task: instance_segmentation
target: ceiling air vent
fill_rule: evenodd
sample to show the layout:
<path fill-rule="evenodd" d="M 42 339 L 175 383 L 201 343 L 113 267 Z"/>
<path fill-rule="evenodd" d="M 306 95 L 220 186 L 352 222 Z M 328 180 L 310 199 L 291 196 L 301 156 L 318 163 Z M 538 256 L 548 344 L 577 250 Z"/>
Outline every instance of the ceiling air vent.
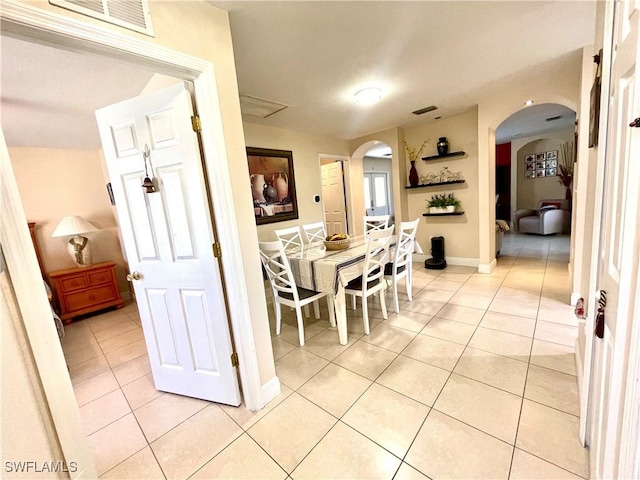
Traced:
<path fill-rule="evenodd" d="M 288 105 L 248 95 L 242 94 L 238 97 L 240 97 L 241 114 L 262 118 L 266 118 L 287 108 L 288 108 Z"/>
<path fill-rule="evenodd" d="M 428 112 L 436 110 L 437 108 L 436 106 L 430 105 L 432 106 L 425 107 L 421 109 L 411 112 L 416 115 L 421 115 Z"/>
<path fill-rule="evenodd" d="M 54 5 L 122 27 L 154 37 L 150 14 L 148 0 L 49 0 L 50 4 Z"/>

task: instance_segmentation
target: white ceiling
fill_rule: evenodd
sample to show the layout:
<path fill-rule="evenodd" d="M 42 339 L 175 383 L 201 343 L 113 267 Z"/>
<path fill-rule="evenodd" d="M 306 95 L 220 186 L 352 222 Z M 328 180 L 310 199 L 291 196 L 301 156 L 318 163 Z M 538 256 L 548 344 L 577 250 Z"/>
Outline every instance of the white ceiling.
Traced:
<path fill-rule="evenodd" d="M 503 80 L 529 76 L 544 64 L 580 63 L 578 49 L 592 42 L 595 29 L 595 1 L 554 1 L 470 1 L 380 1 L 376 2 L 356 1 L 213 1 L 214 5 L 229 11 L 240 93 L 285 104 L 289 107 L 264 119 L 245 115 L 245 121 L 348 139 L 398 126 L 407 126 L 468 111 L 485 95 L 499 93 Z M 151 73 L 125 64 L 87 54 L 71 53 L 2 37 L 1 52 L 2 124 L 9 146 L 39 146 L 53 148 L 94 148 L 99 145 L 93 110 L 138 94 L 151 77 Z M 385 93 L 380 103 L 366 108 L 355 104 L 352 95 L 363 86 L 379 85 Z M 410 112 L 434 104 L 438 110 L 417 117 Z"/>

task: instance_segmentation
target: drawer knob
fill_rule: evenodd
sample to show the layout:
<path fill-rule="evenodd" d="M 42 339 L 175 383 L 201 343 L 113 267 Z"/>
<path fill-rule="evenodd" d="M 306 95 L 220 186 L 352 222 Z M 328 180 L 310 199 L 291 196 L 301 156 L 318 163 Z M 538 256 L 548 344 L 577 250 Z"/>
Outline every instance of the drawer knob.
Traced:
<path fill-rule="evenodd" d="M 91 294 L 90 296 L 89 294 L 89 299 L 93 300 L 95 299 L 95 295 Z"/>
<path fill-rule="evenodd" d="M 74 286 L 77 286 L 78 284 L 78 282 L 77 281 L 73 281 L 70 283 Z"/>
<path fill-rule="evenodd" d="M 104 278 L 104 276 L 100 275 L 98 275 L 97 278 L 99 280 L 103 280 Z"/>
<path fill-rule="evenodd" d="M 140 273 L 136 271 L 134 271 L 126 276 L 127 281 L 132 282 L 135 280 L 139 280 L 142 278 Z"/>

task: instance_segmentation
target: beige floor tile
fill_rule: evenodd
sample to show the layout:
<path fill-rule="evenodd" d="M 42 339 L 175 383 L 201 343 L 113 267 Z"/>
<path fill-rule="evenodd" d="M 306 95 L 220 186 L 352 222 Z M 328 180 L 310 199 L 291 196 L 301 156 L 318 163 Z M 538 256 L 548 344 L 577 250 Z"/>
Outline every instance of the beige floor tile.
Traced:
<path fill-rule="evenodd" d="M 307 341 L 302 349 L 330 361 L 332 360 L 345 351 L 358 340 L 353 336 L 349 336 L 347 345 L 341 345 L 339 341 L 339 336 L 337 328 L 332 328 L 324 330 Z"/>
<path fill-rule="evenodd" d="M 449 301 L 454 295 L 454 291 L 447 290 L 435 288 L 432 281 L 430 285 L 424 288 L 414 295 L 414 300 L 422 302 L 429 302 L 431 301 L 445 303 Z"/>
<path fill-rule="evenodd" d="M 449 303 L 483 310 L 487 309 L 493 298 L 459 291 L 449 300 Z"/>
<path fill-rule="evenodd" d="M 418 335 L 402 353 L 403 355 L 440 368 L 451 371 L 464 351 L 465 346 L 425 335 Z"/>
<path fill-rule="evenodd" d="M 306 342 L 329 327 L 329 322 L 317 322 L 313 317 L 313 308 L 311 307 L 310 319 L 305 318 L 304 332 L 305 342 Z M 283 315 L 283 323 L 281 329 L 281 334 L 277 337 L 287 342 L 299 346 L 299 337 L 297 323 L 293 322 L 293 325 L 286 323 L 287 316 Z"/>
<path fill-rule="evenodd" d="M 362 395 L 343 417 L 342 421 L 400 458 L 403 458 L 429 411 L 428 407 L 381 385 L 374 384 Z"/>
<path fill-rule="evenodd" d="M 392 361 L 396 358 L 397 354 L 360 340 L 345 352 L 335 359 L 333 362 L 339 365 L 371 380 L 375 380 L 388 366 Z"/>
<path fill-rule="evenodd" d="M 408 312 L 401 308 L 400 314 L 390 313 L 388 319 L 383 323 L 417 333 L 421 331 L 424 327 L 433 317 L 414 312 Z"/>
<path fill-rule="evenodd" d="M 91 318 L 86 319 L 93 333 L 99 341 L 103 340 L 113 334 L 108 331 L 119 325 L 126 325 L 130 326 L 133 322 L 126 312 L 122 312 L 121 310 L 116 310 L 91 317 Z M 114 334 L 125 333 L 122 331 L 118 331 Z"/>
<path fill-rule="evenodd" d="M 302 462 L 290 476 L 294 479 L 368 479 L 391 480 L 399 466 L 400 460 L 373 442 L 354 430 L 340 422 L 335 426 L 320 442 Z"/>
<path fill-rule="evenodd" d="M 540 294 L 537 290 L 531 291 L 506 286 L 502 286 L 495 295 L 495 300 L 505 300 L 518 302 L 523 305 L 532 306 L 538 306 L 540 301 Z"/>
<path fill-rule="evenodd" d="M 411 341 L 416 335 L 416 333 L 382 323 L 371 330 L 370 335 L 366 335 L 362 337 L 362 341 L 366 342 L 396 353 L 400 353 Z"/>
<path fill-rule="evenodd" d="M 479 327 L 474 334 L 468 346 L 525 362 L 528 361 L 531 349 L 532 338 Z"/>
<path fill-rule="evenodd" d="M 132 413 L 124 417 L 99 430 L 93 434 L 87 437 L 93 449 L 96 466 L 98 475 L 102 475 L 148 445 Z"/>
<path fill-rule="evenodd" d="M 144 336 L 142 330 L 138 328 L 138 329 L 128 331 L 101 341 L 100 342 L 100 346 L 105 354 L 129 345 L 137 341 L 144 340 Z"/>
<path fill-rule="evenodd" d="M 69 346 L 73 347 L 83 344 L 91 343 L 91 341 L 96 339 L 87 322 L 76 322 L 69 325 L 66 325 L 64 329 L 65 335 L 60 340 L 63 349 Z"/>
<path fill-rule="evenodd" d="M 334 417 L 296 393 L 293 393 L 247 431 L 250 435 L 286 472 L 292 472 L 295 468 L 337 421 Z"/>
<path fill-rule="evenodd" d="M 485 310 L 467 307 L 459 305 L 447 304 L 437 313 L 437 317 L 477 326 L 485 313 Z"/>
<path fill-rule="evenodd" d="M 522 304 L 521 302 L 517 301 L 498 299 L 494 299 L 487 310 L 500 313 L 513 314 L 534 319 L 537 317 L 538 307 L 537 305 L 529 304 Z"/>
<path fill-rule="evenodd" d="M 432 479 L 504 479 L 508 478 L 513 447 L 474 428 L 439 412 L 432 410 L 420 430 L 404 461 Z"/>
<path fill-rule="evenodd" d="M 467 344 L 477 328 L 474 326 L 455 321 L 443 319 L 444 318 L 435 317 L 427 324 L 421 332 L 421 334 L 427 335 L 463 345 Z"/>
<path fill-rule="evenodd" d="M 449 371 L 400 355 L 383 373 L 375 382 L 411 398 L 428 406 L 432 406 L 442 389 L 450 374 Z"/>
<path fill-rule="evenodd" d="M 111 370 L 108 370 L 84 381 L 74 385 L 74 390 L 78 406 L 80 407 L 104 395 L 119 389 L 119 386 Z"/>
<path fill-rule="evenodd" d="M 109 364 L 103 355 L 73 366 L 68 366 L 69 370 L 69 374 L 73 384 L 76 385 L 90 379 L 95 376 L 110 370 Z"/>
<path fill-rule="evenodd" d="M 429 480 L 427 476 L 423 475 L 423 474 L 406 463 L 403 462 L 400 466 L 397 473 L 394 477 L 394 480 Z"/>
<path fill-rule="evenodd" d="M 163 392 L 156 390 L 152 374 L 148 374 L 122 387 L 122 390 L 129 404 L 133 410 L 137 409 L 149 402 L 162 395 Z"/>
<path fill-rule="evenodd" d="M 441 290 L 446 290 L 451 292 L 455 292 L 459 290 L 462 286 L 464 282 L 460 281 L 455 281 L 444 279 L 440 277 L 440 276 L 430 283 L 428 287 Z"/>
<path fill-rule="evenodd" d="M 517 448 L 515 448 L 510 475 L 510 480 L 578 480 L 581 478 L 557 466 L 543 460 Z"/>
<path fill-rule="evenodd" d="M 95 337 L 99 342 L 103 342 L 113 337 L 117 336 L 133 331 L 139 330 L 141 328 L 128 318 L 126 320 L 123 316 L 122 320 L 117 323 L 113 324 L 105 324 L 101 327 L 98 327 L 94 332 Z"/>
<path fill-rule="evenodd" d="M 166 393 L 139 408 L 133 411 L 148 441 L 152 442 L 193 415 L 207 406 L 209 402 L 189 397 Z"/>
<path fill-rule="evenodd" d="M 273 335 L 271 337 L 271 342 L 274 356 L 274 360 L 278 360 L 288 353 L 297 348 L 297 344 L 295 345 L 289 343 L 277 336 Z"/>
<path fill-rule="evenodd" d="M 534 365 L 530 365 L 529 369 L 524 397 L 534 401 L 563 411 L 579 417 L 579 401 L 577 380 L 575 376 L 566 374 Z"/>
<path fill-rule="evenodd" d="M 331 414 L 338 418 L 342 417 L 345 413 L 367 389 L 372 383 L 371 381 L 346 369 L 334 364 L 329 364 L 298 390 L 298 393 Z"/>
<path fill-rule="evenodd" d="M 467 347 L 455 368 L 454 373 L 464 376 L 520 396 L 522 396 L 524 390 L 528 364 L 514 359 Z"/>
<path fill-rule="evenodd" d="M 533 343 L 530 362 L 533 364 L 572 375 L 576 375 L 575 357 L 574 348 L 558 344 L 543 341 L 535 339 Z"/>
<path fill-rule="evenodd" d="M 406 313 L 415 312 L 427 316 L 432 316 L 436 315 L 445 304 L 445 303 L 437 301 L 424 301 L 417 299 L 416 300 L 415 296 L 413 301 L 402 304 L 401 308 L 401 312 Z"/>
<path fill-rule="evenodd" d="M 150 447 L 148 446 L 125 460 L 102 476 L 100 478 L 116 480 L 150 480 L 165 479 L 164 475 Z"/>
<path fill-rule="evenodd" d="M 433 408 L 450 416 L 466 423 L 482 431 L 498 438 L 510 444 L 514 444 L 518 425 L 518 421 L 522 399 L 520 397 L 459 375 L 453 374 L 445 385 Z"/>
<path fill-rule="evenodd" d="M 272 480 L 283 480 L 287 478 L 287 473 L 250 438 L 247 434 L 243 434 L 195 473 L 190 479 L 218 479 L 235 480 L 239 479 Z"/>
<path fill-rule="evenodd" d="M 578 327 L 576 326 L 565 325 L 543 321 L 539 319 L 536 324 L 536 326 L 534 338 L 548 342 L 561 344 L 570 347 L 574 347 L 575 345 L 578 334 Z"/>
<path fill-rule="evenodd" d="M 70 368 L 89 361 L 104 355 L 97 342 L 92 342 L 90 343 L 75 347 L 66 347 L 64 350 L 65 361 Z"/>
<path fill-rule="evenodd" d="M 118 389 L 86 404 L 80 407 L 80 415 L 82 419 L 85 433 L 89 435 L 130 413 L 131 410 L 121 390 Z"/>
<path fill-rule="evenodd" d="M 148 356 L 144 355 L 119 365 L 112 370 L 118 382 L 121 386 L 125 385 L 146 375 L 151 372 L 151 368 Z"/>
<path fill-rule="evenodd" d="M 574 307 L 569 304 L 570 299 L 570 295 L 555 295 L 551 292 L 542 294 L 537 320 L 541 320 L 573 326 L 578 326 L 578 318 L 575 316 Z"/>
<path fill-rule="evenodd" d="M 257 412 L 252 411 L 247 408 L 243 404 L 237 407 L 220 404 L 219 406 L 237 423 L 245 430 L 249 428 L 273 409 L 294 392 L 289 388 L 281 384 L 281 393 L 267 404 L 263 409 Z"/>
<path fill-rule="evenodd" d="M 581 446 L 578 437 L 579 426 L 577 417 L 525 399 L 523 404 L 516 446 L 523 450 L 585 478 L 589 475 L 589 451 Z"/>
<path fill-rule="evenodd" d="M 242 429 L 234 422 L 216 405 L 209 405 L 152 443 L 151 446 L 160 466 L 168 479 L 188 478 L 243 433 Z"/>
<path fill-rule="evenodd" d="M 536 323 L 535 319 L 488 311 L 484 316 L 480 324 L 481 327 L 529 337 L 533 337 L 534 330 Z"/>
<path fill-rule="evenodd" d="M 328 364 L 328 361 L 318 356 L 299 348 L 286 355 L 280 359 L 275 363 L 277 375 L 282 383 L 295 391 Z"/>
<path fill-rule="evenodd" d="M 111 367 L 114 368 L 136 358 L 147 354 L 146 344 L 144 340 L 139 340 L 104 354 Z"/>
<path fill-rule="evenodd" d="M 501 282 L 496 285 L 487 284 L 483 284 L 478 282 L 472 282 L 474 283 L 466 282 L 458 291 L 459 295 L 461 293 L 471 294 L 486 297 L 493 298 L 498 290 Z"/>

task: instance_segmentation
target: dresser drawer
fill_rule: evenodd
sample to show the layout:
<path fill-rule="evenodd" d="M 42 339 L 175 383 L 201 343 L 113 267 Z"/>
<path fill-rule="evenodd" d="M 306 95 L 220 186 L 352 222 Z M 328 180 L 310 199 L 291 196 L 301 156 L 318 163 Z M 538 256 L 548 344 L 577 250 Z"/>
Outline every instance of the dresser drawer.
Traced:
<path fill-rule="evenodd" d="M 81 275 L 76 275 L 67 277 L 60 280 L 59 283 L 63 292 L 68 292 L 88 287 L 87 277 L 83 274 L 79 274 Z"/>
<path fill-rule="evenodd" d="M 118 295 L 112 285 L 105 285 L 105 286 L 88 289 L 84 291 L 67 295 L 65 299 L 69 311 L 78 310 L 116 299 Z"/>
<path fill-rule="evenodd" d="M 112 282 L 112 278 L 111 275 L 110 270 L 106 269 L 104 270 L 90 273 L 88 276 L 89 280 L 89 285 L 93 286 Z"/>

